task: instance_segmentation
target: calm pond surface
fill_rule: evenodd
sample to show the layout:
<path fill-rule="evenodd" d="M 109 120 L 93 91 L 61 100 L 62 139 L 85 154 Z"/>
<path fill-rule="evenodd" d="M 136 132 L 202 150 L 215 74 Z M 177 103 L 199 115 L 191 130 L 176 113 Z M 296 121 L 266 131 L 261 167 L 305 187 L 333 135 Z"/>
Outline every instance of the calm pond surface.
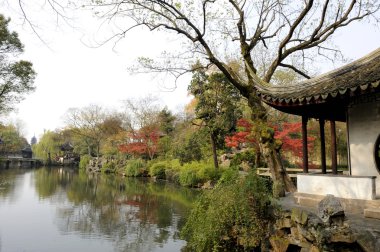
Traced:
<path fill-rule="evenodd" d="M 87 251 L 95 252 L 118 251 L 179 251 L 187 243 L 179 238 L 179 231 L 184 222 L 193 202 L 197 196 L 197 192 L 189 189 L 177 187 L 168 183 L 137 179 L 129 179 L 108 175 L 89 175 L 66 168 L 55 168 L 25 169 L 12 168 L 7 170 L 0 170 L 0 252 Z"/>

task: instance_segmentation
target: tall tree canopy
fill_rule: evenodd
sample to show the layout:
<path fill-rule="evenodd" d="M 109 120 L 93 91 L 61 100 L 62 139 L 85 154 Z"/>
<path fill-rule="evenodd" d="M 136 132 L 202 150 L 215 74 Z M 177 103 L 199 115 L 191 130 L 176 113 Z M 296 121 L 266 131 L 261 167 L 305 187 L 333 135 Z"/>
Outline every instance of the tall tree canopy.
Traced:
<path fill-rule="evenodd" d="M 23 52 L 23 46 L 16 32 L 11 32 L 8 28 L 10 20 L 6 18 L 0 13 L 0 113 L 8 112 L 12 110 L 14 104 L 22 99 L 24 94 L 34 91 L 34 81 L 36 73 L 33 69 L 31 61 L 17 60 L 17 55 Z"/>
<path fill-rule="evenodd" d="M 94 151 L 98 157 L 100 154 L 100 148 L 107 136 L 114 132 L 118 130 L 118 120 L 110 115 L 103 108 L 98 105 L 91 105 L 81 108 L 70 108 L 65 115 L 65 119 L 67 126 L 75 135 L 79 136 L 86 145 L 88 150 L 88 154 L 91 155 Z"/>
<path fill-rule="evenodd" d="M 215 168 L 218 168 L 217 151 L 218 147 L 224 146 L 224 139 L 227 133 L 230 133 L 233 129 L 237 120 L 241 116 L 241 112 L 239 108 L 239 102 L 241 97 L 237 89 L 229 83 L 224 74 L 217 72 L 207 73 L 201 68 L 197 68 L 199 69 L 194 71 L 192 81 L 188 88 L 197 100 L 197 104 L 195 110 L 197 118 L 201 120 L 201 124 L 205 126 L 210 136 L 214 163 Z"/>
<path fill-rule="evenodd" d="M 337 30 L 363 18 L 374 17 L 378 13 L 380 5 L 378 0 L 366 0 L 358 1 L 354 0 L 322 1 L 307 0 L 289 1 L 270 0 L 240 1 L 235 0 L 213 1 L 206 0 L 192 1 L 132 0 L 127 1 L 115 0 L 83 0 L 102 18 L 109 18 L 118 28 L 118 32 L 114 34 L 114 38 L 122 38 L 132 29 L 143 26 L 151 30 L 160 31 L 166 30 L 178 34 L 187 42 L 188 47 L 183 47 L 178 61 L 173 60 L 166 51 L 165 65 L 154 65 L 154 61 L 144 58 L 140 59 L 145 66 L 159 70 L 170 70 L 174 74 L 178 75 L 190 69 L 190 63 L 197 57 L 217 66 L 230 80 L 240 90 L 248 95 L 252 90 L 252 86 L 263 81 L 270 82 L 277 68 L 289 68 L 308 78 L 302 63 L 312 62 L 316 58 L 311 58 L 311 53 L 331 58 L 338 52 L 331 45 L 326 43 Z M 236 52 L 240 52 L 240 57 L 244 62 L 246 70 L 246 76 L 239 76 L 234 69 L 228 66 L 225 62 Z M 249 74 L 248 70 L 254 72 Z"/>
<path fill-rule="evenodd" d="M 176 58 L 166 52 L 164 64 L 156 64 L 151 59 L 141 58 L 142 66 L 152 70 L 161 71 L 166 70 L 177 77 L 189 70 L 191 66 L 197 58 L 217 67 L 248 101 L 253 112 L 260 148 L 271 170 L 273 179 L 290 191 L 295 189 L 282 166 L 279 152 L 274 140 L 274 130 L 267 127 L 266 110 L 256 94 L 256 85 L 269 85 L 275 72 L 280 68 L 289 68 L 301 76 L 308 78 L 306 63 L 314 61 L 319 56 L 333 59 L 338 52 L 328 43 L 335 32 L 353 22 L 372 17 L 376 20 L 380 6 L 380 2 L 376 0 L 346 0 L 328 1 L 301 0 L 295 1 L 265 0 L 248 1 L 242 0 L 229 0 L 219 1 L 203 0 L 197 1 L 127 0 L 91 0 L 83 1 L 101 17 L 112 21 L 118 29 L 114 36 L 118 39 L 122 38 L 132 29 L 139 27 L 146 27 L 153 31 L 165 31 L 177 34 L 188 46 L 182 46 Z M 228 65 L 229 58 L 237 53 L 244 71 L 239 71 Z"/>
<path fill-rule="evenodd" d="M 38 143 L 33 146 L 33 151 L 35 156 L 41 159 L 46 163 L 51 162 L 51 159 L 53 159 L 61 155 L 61 146 L 64 142 L 63 141 L 62 135 L 58 132 L 54 131 L 45 131 L 43 135 L 41 137 Z"/>
<path fill-rule="evenodd" d="M 20 133 L 20 131 L 15 124 L 0 124 L 0 156 L 1 154 L 12 153 L 17 153 L 21 151 L 21 149 L 25 147 L 28 143 L 24 136 Z"/>

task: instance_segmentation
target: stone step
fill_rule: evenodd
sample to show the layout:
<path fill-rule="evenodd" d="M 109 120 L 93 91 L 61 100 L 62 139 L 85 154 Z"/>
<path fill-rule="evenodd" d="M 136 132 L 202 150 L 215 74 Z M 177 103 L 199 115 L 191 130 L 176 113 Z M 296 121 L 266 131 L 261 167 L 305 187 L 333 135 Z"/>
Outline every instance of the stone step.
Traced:
<path fill-rule="evenodd" d="M 364 217 L 369 218 L 380 219 L 380 209 L 378 208 L 366 208 L 368 209 L 364 209 Z"/>
<path fill-rule="evenodd" d="M 302 206 L 311 207 L 315 208 L 318 207 L 318 203 L 321 201 L 319 199 L 315 199 L 315 198 L 299 196 L 300 197 L 296 197 L 296 203 Z"/>
<path fill-rule="evenodd" d="M 301 193 L 295 192 L 294 195 L 295 203 L 301 206 L 311 207 L 315 208 L 319 205 L 318 204 L 325 196 L 316 195 Z"/>
<path fill-rule="evenodd" d="M 380 199 L 378 198 L 375 200 L 369 201 L 366 206 L 368 208 L 379 208 L 380 210 Z"/>

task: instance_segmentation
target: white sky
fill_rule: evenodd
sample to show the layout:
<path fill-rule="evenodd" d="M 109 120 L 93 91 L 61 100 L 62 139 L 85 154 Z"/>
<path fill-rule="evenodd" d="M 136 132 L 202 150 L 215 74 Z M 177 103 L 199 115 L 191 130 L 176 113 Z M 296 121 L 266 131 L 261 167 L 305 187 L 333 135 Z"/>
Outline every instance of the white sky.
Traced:
<path fill-rule="evenodd" d="M 130 98 L 144 96 L 148 94 L 156 95 L 173 111 L 187 103 L 190 99 L 187 95 L 187 85 L 191 76 L 184 77 L 174 92 L 162 92 L 160 86 L 164 83 L 163 79 L 154 79 L 149 75 L 130 75 L 126 69 L 140 56 L 146 56 L 153 58 L 159 55 L 161 51 L 172 48 L 177 43 L 161 34 L 138 31 L 128 35 L 128 37 L 117 44 L 116 51 L 112 50 L 112 44 L 108 44 L 99 48 L 91 48 L 85 45 L 94 37 L 99 38 L 98 24 L 88 15 L 85 19 L 81 18 L 74 29 L 64 25 L 57 26 L 51 13 L 38 12 L 38 31 L 49 46 L 44 45 L 30 29 L 27 25 L 23 24 L 16 5 L 13 10 L 0 4 L 0 12 L 12 18 L 11 29 L 17 32 L 25 46 L 25 52 L 20 58 L 32 61 L 38 75 L 35 81 L 36 91 L 26 96 L 26 99 L 17 105 L 17 113 L 13 113 L 9 118 L 20 118 L 25 124 L 24 133 L 28 140 L 35 134 L 38 139 L 45 129 L 53 130 L 63 125 L 62 117 L 69 107 L 81 107 L 93 104 L 99 104 L 111 108 L 117 108 L 121 106 L 120 101 Z M 356 59 L 380 47 L 380 31 L 378 27 L 363 22 L 349 27 L 335 34 L 335 41 L 345 56 L 351 59 Z"/>
<path fill-rule="evenodd" d="M 87 106 L 91 104 L 98 104 L 108 108 L 119 109 L 122 105 L 122 100 L 141 97 L 150 94 L 159 98 L 161 102 L 174 112 L 181 109 L 191 99 L 187 94 L 187 84 L 192 76 L 186 76 L 180 79 L 178 86 L 174 91 L 168 92 L 163 86 L 173 87 L 174 83 L 172 79 L 143 74 L 132 75 L 126 70 L 141 56 L 154 57 L 159 55 L 162 51 L 169 48 L 176 42 L 157 33 L 152 34 L 147 31 L 137 31 L 129 34 L 127 38 L 117 43 L 116 48 L 112 43 L 96 48 L 90 47 L 95 38 L 100 41 L 99 30 L 99 24 L 89 15 L 75 22 L 76 28 L 63 24 L 57 26 L 54 19 L 54 14 L 41 12 L 36 20 L 38 34 L 44 39 L 46 45 L 36 36 L 27 24 L 23 23 L 23 18 L 15 5 L 12 12 L 0 10 L 6 16 L 12 18 L 10 29 L 17 32 L 22 42 L 25 46 L 25 51 L 20 58 L 31 61 L 37 74 L 35 82 L 36 91 L 28 95 L 17 107 L 17 111 L 8 117 L 12 121 L 20 119 L 24 122 L 24 133 L 28 141 L 35 134 L 37 138 L 46 130 L 53 130 L 63 126 L 63 116 L 68 108 Z"/>

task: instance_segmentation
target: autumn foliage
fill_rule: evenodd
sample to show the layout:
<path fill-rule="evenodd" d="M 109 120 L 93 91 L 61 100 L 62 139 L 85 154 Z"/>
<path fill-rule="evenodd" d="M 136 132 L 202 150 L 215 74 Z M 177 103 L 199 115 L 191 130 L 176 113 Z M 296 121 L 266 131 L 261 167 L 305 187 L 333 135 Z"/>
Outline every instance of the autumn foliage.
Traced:
<path fill-rule="evenodd" d="M 247 120 L 243 118 L 242 118 L 237 121 L 237 123 L 238 131 L 231 135 L 226 137 L 225 139 L 225 143 L 227 147 L 232 148 L 236 148 L 240 147 L 245 144 L 252 144 L 256 142 L 253 136 L 252 135 L 252 123 Z"/>
<path fill-rule="evenodd" d="M 302 139 L 301 130 L 302 124 L 297 122 L 283 122 L 278 125 L 273 127 L 275 130 L 275 138 L 282 141 L 282 150 L 286 152 L 291 152 L 294 156 L 298 157 L 302 157 Z M 237 121 L 238 131 L 231 135 L 225 138 L 225 142 L 227 147 L 234 148 L 238 148 L 244 145 L 251 144 L 255 144 L 256 141 L 252 133 L 252 123 L 245 119 L 240 119 Z M 309 136 L 308 139 L 308 147 L 310 151 L 313 148 L 315 137 Z"/>
<path fill-rule="evenodd" d="M 129 138 L 127 143 L 122 144 L 118 147 L 120 152 L 130 154 L 134 156 L 146 156 L 152 159 L 157 152 L 158 147 L 159 133 L 158 128 L 154 127 L 144 127 L 134 132 L 130 132 L 128 135 Z"/>
<path fill-rule="evenodd" d="M 297 157 L 302 157 L 302 136 L 301 131 L 302 123 L 298 122 L 283 122 L 277 127 L 275 127 L 275 138 L 281 140 L 282 143 L 282 147 L 283 151 L 290 152 Z M 314 142 L 316 138 L 312 136 L 307 137 L 308 143 L 308 150 L 310 151 L 313 147 L 314 146 Z"/>

